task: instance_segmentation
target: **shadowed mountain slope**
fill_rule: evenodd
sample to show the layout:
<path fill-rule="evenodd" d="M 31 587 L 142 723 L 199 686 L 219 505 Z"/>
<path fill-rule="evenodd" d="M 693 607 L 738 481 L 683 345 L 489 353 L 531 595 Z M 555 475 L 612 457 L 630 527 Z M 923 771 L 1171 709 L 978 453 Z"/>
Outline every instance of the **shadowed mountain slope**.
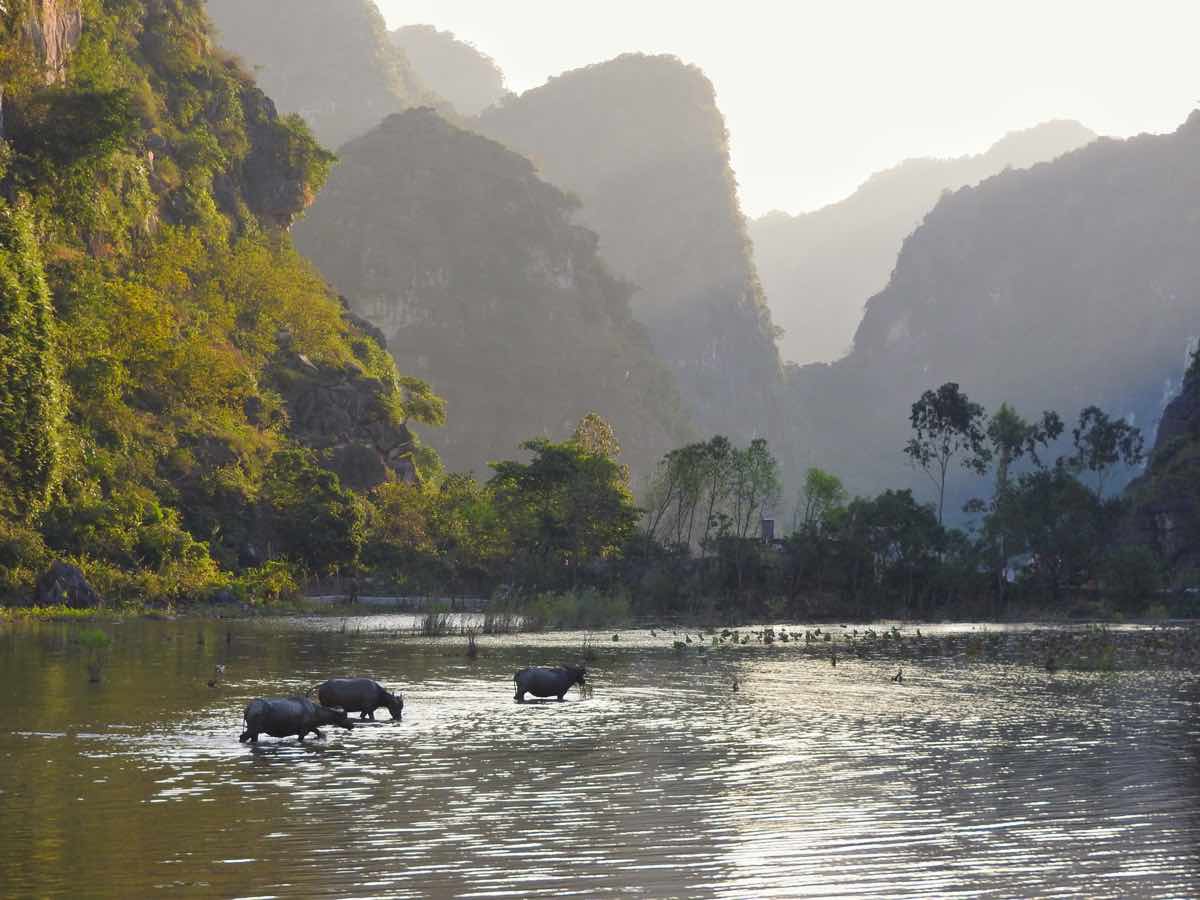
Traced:
<path fill-rule="evenodd" d="M 1052 162 L 1002 174 L 943 198 L 904 246 L 889 285 L 869 302 L 851 354 L 836 364 L 789 368 L 792 439 L 809 461 L 847 474 L 859 491 L 915 482 L 900 453 L 908 433 L 908 408 L 923 390 L 953 380 L 992 410 L 1005 400 L 1027 415 L 1053 408 L 1070 420 L 1085 405 L 1096 404 L 1151 431 L 1163 410 L 1164 395 L 1180 376 L 1190 339 L 1200 328 L 1200 136 L 1199 111 L 1172 135 L 1146 135 L 1125 141 L 1102 139 Z"/>
<path fill-rule="evenodd" d="M 774 396 L 779 380 L 779 364 L 770 317 L 756 276 L 730 163 L 727 136 L 711 83 L 700 70 L 671 57 L 631 55 L 568 73 L 484 113 L 476 122 L 482 131 L 532 159 L 544 177 L 581 198 L 580 219 L 599 234 L 601 256 L 639 288 L 633 299 L 634 315 L 647 326 L 656 351 L 677 376 L 684 401 L 702 432 L 724 432 L 740 439 L 766 432 L 774 418 Z"/>
<path fill-rule="evenodd" d="M 871 177 L 850 197 L 819 210 L 794 217 L 778 211 L 751 222 L 749 231 L 755 247 L 755 258 L 775 322 L 784 330 L 779 344 L 783 358 L 800 363 L 833 361 L 848 352 L 867 300 L 885 287 L 905 238 L 911 234 L 945 191 L 973 185 L 1008 168 L 1021 168 L 1052 159 L 1093 141 L 1097 135 L 1074 121 L 1055 121 L 1008 135 L 983 154 L 952 159 L 913 158 Z"/>
<path fill-rule="evenodd" d="M 325 191 L 296 230 L 297 244 L 362 314 L 386 333 L 393 354 L 433 382 L 448 401 L 450 425 L 431 438 L 450 468 L 484 471 L 488 461 L 511 453 L 520 442 L 532 436 L 568 437 L 584 414 L 594 410 L 612 422 L 625 446 L 625 461 L 641 472 L 687 434 L 672 377 L 655 360 L 644 335 L 629 313 L 629 287 L 611 275 L 597 256 L 595 235 L 570 221 L 576 201 L 538 178 L 529 162 L 494 142 L 450 124 L 427 108 L 393 116 L 367 135 L 347 145 Z"/>

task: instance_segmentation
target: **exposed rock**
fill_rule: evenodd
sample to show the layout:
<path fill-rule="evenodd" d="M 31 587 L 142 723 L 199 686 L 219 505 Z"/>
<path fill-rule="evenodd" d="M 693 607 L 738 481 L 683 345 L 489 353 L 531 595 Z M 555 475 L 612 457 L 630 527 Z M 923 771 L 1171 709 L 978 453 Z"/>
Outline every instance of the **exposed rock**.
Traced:
<path fill-rule="evenodd" d="M 32 43 L 46 77 L 46 81 L 51 84 L 59 82 L 65 77 L 67 65 L 70 55 L 78 45 L 82 35 L 83 15 L 79 0 L 30 0 L 31 14 L 25 24 L 26 35 Z"/>
<path fill-rule="evenodd" d="M 387 391 L 381 382 L 363 375 L 355 369 L 316 365 L 299 354 L 283 353 L 272 369 L 273 385 L 284 398 L 288 412 L 290 433 L 300 443 L 318 452 L 325 466 L 338 475 L 343 485 L 359 490 L 368 490 L 394 477 L 410 481 L 417 479 L 412 457 L 415 449 L 413 436 L 404 423 L 396 421 L 386 399 Z"/>
<path fill-rule="evenodd" d="M 1168 406 L 1160 424 L 1156 444 L 1146 473 L 1130 485 L 1128 494 L 1133 506 L 1124 537 L 1126 543 L 1150 546 L 1166 565 L 1173 580 L 1178 583 L 1185 580 L 1193 585 L 1200 574 L 1200 356 L 1190 368 L 1180 393 Z"/>
<path fill-rule="evenodd" d="M 74 566 L 57 559 L 45 574 L 38 580 L 35 591 L 34 601 L 37 606 L 63 606 L 80 609 L 101 607 L 104 602 L 87 581 L 81 570 Z"/>

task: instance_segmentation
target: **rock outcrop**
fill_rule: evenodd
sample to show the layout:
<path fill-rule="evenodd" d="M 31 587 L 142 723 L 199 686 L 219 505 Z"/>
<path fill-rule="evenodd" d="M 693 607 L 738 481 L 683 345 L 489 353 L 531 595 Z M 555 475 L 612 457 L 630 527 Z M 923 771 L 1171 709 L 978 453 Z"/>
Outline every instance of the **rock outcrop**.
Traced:
<path fill-rule="evenodd" d="M 912 159 L 872 176 L 850 197 L 819 210 L 794 217 L 777 211 L 750 223 L 750 235 L 755 247 L 755 258 L 774 321 L 781 328 L 780 347 L 783 357 L 796 363 L 831 362 L 848 353 L 867 300 L 884 288 L 895 265 L 904 239 L 916 229 L 944 192 L 975 184 L 1008 168 L 1025 168 L 1089 144 L 1097 135 L 1074 121 L 1054 121 L 1008 135 L 983 154 L 952 159 Z"/>
<path fill-rule="evenodd" d="M 1130 485 L 1128 496 L 1133 506 L 1126 535 L 1127 542 L 1150 546 L 1166 566 L 1173 581 L 1193 586 L 1200 577 L 1200 356 L 1196 356 L 1189 369 L 1180 392 L 1167 407 L 1159 427 L 1156 442 L 1146 473 Z"/>
<path fill-rule="evenodd" d="M 79 0 L 29 0 L 29 17 L 25 24 L 25 31 L 34 47 L 48 84 L 61 81 L 66 73 L 68 59 L 81 40 L 83 25 L 83 15 Z"/>
<path fill-rule="evenodd" d="M 414 110 L 390 118 L 369 134 L 345 146 L 329 184 L 295 232 L 297 245 L 352 304 L 352 308 L 385 332 L 390 351 L 403 367 L 431 384 L 447 401 L 449 424 L 427 438 L 450 468 L 486 474 L 488 461 L 512 456 L 522 441 L 541 436 L 564 440 L 587 413 L 596 411 L 614 425 L 625 449 L 623 460 L 642 473 L 687 434 L 674 383 L 657 361 L 629 309 L 629 288 L 610 274 L 597 254 L 595 235 L 570 221 L 576 202 L 536 176 L 530 162 L 492 141 L 452 125 L 430 110 Z"/>
<path fill-rule="evenodd" d="M 285 400 L 290 434 L 298 443 L 317 451 L 325 467 L 337 474 L 342 485 L 365 492 L 393 478 L 413 482 L 418 478 L 414 458 L 415 442 L 406 424 L 399 420 L 388 401 L 389 393 L 380 381 L 365 376 L 356 369 L 314 364 L 301 354 L 287 353 L 272 366 L 272 383 Z"/>
<path fill-rule="evenodd" d="M 103 606 L 103 601 L 88 582 L 82 571 L 77 567 L 57 559 L 37 582 L 33 603 L 38 606 L 63 606 L 75 609 L 88 609 Z"/>

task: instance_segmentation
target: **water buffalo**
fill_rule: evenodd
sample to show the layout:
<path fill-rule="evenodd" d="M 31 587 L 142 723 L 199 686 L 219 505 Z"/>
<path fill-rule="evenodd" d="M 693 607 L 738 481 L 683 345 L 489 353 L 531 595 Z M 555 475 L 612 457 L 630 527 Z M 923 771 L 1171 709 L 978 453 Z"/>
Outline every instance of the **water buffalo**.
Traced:
<path fill-rule="evenodd" d="M 515 701 L 524 703 L 524 695 L 528 693 L 540 698 L 556 697 L 561 702 L 568 690 L 575 684 L 585 685 L 586 669 L 581 667 L 561 666 L 556 668 L 531 667 L 515 672 L 514 679 L 516 686 Z"/>
<path fill-rule="evenodd" d="M 354 727 L 344 711 L 317 704 L 307 698 L 293 697 L 285 699 L 255 699 L 248 704 L 244 713 L 245 731 L 238 737 L 241 742 L 257 743 L 260 732 L 278 738 L 296 735 L 302 742 L 310 731 L 322 740 L 325 736 L 318 730 L 318 726 L 331 725 L 350 730 Z"/>
<path fill-rule="evenodd" d="M 387 708 L 393 720 L 401 720 L 404 704 L 403 697 L 392 694 L 375 681 L 365 678 L 340 678 L 328 680 L 317 688 L 318 701 L 324 706 L 341 708 L 347 712 L 361 712 L 360 719 L 374 721 L 374 711 L 381 707 Z"/>

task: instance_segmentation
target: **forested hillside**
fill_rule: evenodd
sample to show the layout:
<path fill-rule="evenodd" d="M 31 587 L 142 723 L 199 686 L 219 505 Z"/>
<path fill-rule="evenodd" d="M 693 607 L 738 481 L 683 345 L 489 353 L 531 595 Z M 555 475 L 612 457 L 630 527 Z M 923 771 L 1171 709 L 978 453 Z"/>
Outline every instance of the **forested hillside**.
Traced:
<path fill-rule="evenodd" d="M 712 85 L 700 70 L 674 58 L 627 55 L 606 63 L 571 72 L 483 114 L 477 121 L 480 130 L 530 158 L 545 179 L 580 196 L 580 219 L 599 234 L 601 256 L 639 289 L 633 298 L 634 315 L 647 326 L 656 351 L 678 377 L 683 398 L 702 432 L 723 432 L 739 438 L 764 433 L 776 417 L 774 397 L 779 378 L 779 364 L 770 317 L 752 261 L 730 162 L 725 122 L 716 105 Z"/>
<path fill-rule="evenodd" d="M 508 94 L 504 85 L 504 75 L 495 61 L 470 44 L 457 38 L 454 34 L 426 25 L 411 25 L 391 31 L 391 38 L 394 44 L 403 51 L 423 84 L 453 106 L 456 111 L 467 116 L 473 116 L 498 102 Z"/>
<path fill-rule="evenodd" d="M 794 217 L 777 211 L 750 223 L 757 265 L 775 323 L 784 330 L 779 343 L 784 359 L 798 363 L 831 362 L 848 353 L 867 300 L 885 287 L 905 238 L 911 234 L 945 191 L 975 184 L 1008 168 L 1024 168 L 1056 157 L 1091 142 L 1097 135 L 1074 121 L 1054 121 L 1007 135 L 983 154 L 952 159 L 913 158 L 872 176 L 850 197 L 819 210 Z"/>
<path fill-rule="evenodd" d="M 1002 174 L 944 198 L 905 244 L 888 287 L 869 302 L 851 355 L 835 364 L 794 368 L 789 371 L 794 442 L 814 461 L 844 473 L 858 490 L 910 482 L 899 451 L 907 438 L 909 405 L 926 389 L 953 380 L 990 410 L 1006 401 L 1027 416 L 1049 408 L 1069 419 L 1080 408 L 1094 403 L 1151 432 L 1172 384 L 1177 384 L 1185 366 L 1189 338 L 1200 333 L 1200 261 L 1193 250 L 1200 238 L 1200 111 L 1174 134 L 1099 141 L 1052 162 Z"/>
<path fill-rule="evenodd" d="M 596 235 L 570 221 L 578 203 L 557 188 L 539 179 L 528 161 L 486 138 L 451 125 L 430 110 L 414 110 L 390 118 L 369 134 L 347 145 L 326 189 L 296 231 L 296 242 L 360 313 L 384 331 L 392 352 L 403 368 L 431 381 L 446 398 L 451 415 L 448 426 L 429 438 L 451 468 L 484 471 L 488 461 L 510 454 L 527 437 L 567 438 L 584 415 L 594 410 L 613 423 L 624 447 L 623 460 L 643 472 L 687 434 L 672 376 L 659 365 L 629 309 L 630 288 L 612 275 L 596 254 Z"/>
<path fill-rule="evenodd" d="M 41 0 L 21 0 L 4 7 L 0 43 L 4 88 L 4 134 L 0 159 L 0 595 L 24 594 L 52 556 L 74 560 L 107 597 L 191 598 L 238 577 L 271 581 L 271 562 L 283 556 L 318 571 L 352 556 L 361 538 L 364 502 L 344 488 L 338 474 L 361 488 L 412 475 L 421 455 L 404 423 L 409 417 L 439 422 L 442 404 L 421 381 L 402 379 L 368 328 L 356 326 L 312 267 L 295 253 L 285 230 L 312 200 L 332 161 L 298 117 L 283 117 L 234 60 L 216 50 L 202 0 Z"/>
<path fill-rule="evenodd" d="M 370 129 L 387 116 L 407 108 L 438 102 L 418 78 L 402 49 L 392 43 L 384 21 L 373 0 L 208 0 L 208 9 L 217 29 L 220 44 L 241 57 L 282 112 L 302 115 L 323 145 L 334 148 Z"/>

